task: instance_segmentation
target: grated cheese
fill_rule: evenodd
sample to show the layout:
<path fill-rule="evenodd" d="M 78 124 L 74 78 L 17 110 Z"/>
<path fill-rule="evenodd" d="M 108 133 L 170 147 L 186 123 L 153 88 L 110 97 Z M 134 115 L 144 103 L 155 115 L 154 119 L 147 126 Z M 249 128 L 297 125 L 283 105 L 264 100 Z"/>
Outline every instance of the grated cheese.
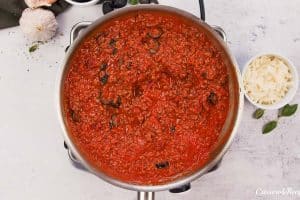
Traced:
<path fill-rule="evenodd" d="M 265 55 L 257 58 L 251 62 L 245 72 L 243 80 L 244 87 L 245 91 L 252 100 L 257 103 L 267 105 L 275 104 L 284 98 L 287 93 L 292 86 L 293 80 L 291 70 L 288 64 L 282 59 L 278 57 L 269 55 Z"/>

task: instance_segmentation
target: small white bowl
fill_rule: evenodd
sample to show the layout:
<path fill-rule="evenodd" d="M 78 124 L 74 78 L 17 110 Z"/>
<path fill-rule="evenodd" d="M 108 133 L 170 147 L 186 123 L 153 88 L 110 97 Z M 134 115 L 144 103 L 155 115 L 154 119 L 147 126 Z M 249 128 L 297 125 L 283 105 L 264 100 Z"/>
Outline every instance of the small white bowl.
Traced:
<path fill-rule="evenodd" d="M 246 92 L 244 87 L 243 86 L 244 93 L 249 102 L 250 102 L 257 107 L 262 109 L 271 110 L 277 109 L 281 108 L 290 102 L 294 97 L 295 96 L 298 89 L 299 79 L 298 74 L 296 68 L 290 60 L 280 55 L 272 53 L 262 53 L 264 54 L 260 54 L 253 57 L 248 61 L 244 67 L 242 74 L 242 83 L 244 83 L 244 76 L 251 62 L 258 58 L 262 56 L 273 56 L 279 58 L 285 62 L 287 64 L 291 71 L 293 79 L 293 84 L 292 86 L 284 97 L 279 101 L 273 104 L 268 105 L 260 104 L 256 102 L 254 102 L 251 98 Z"/>
<path fill-rule="evenodd" d="M 82 2 L 71 0 L 64 0 L 67 2 L 72 5 L 81 6 L 89 6 L 97 4 L 99 1 L 100 0 L 91 0 L 86 2 Z"/>

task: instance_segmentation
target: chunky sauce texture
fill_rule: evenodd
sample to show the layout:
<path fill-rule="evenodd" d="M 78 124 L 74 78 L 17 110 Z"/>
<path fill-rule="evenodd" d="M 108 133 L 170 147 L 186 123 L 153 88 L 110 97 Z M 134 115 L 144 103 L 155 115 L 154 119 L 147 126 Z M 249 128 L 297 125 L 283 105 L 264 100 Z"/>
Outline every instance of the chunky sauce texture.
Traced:
<path fill-rule="evenodd" d="M 164 184 L 191 173 L 203 166 L 208 160 L 210 152 L 217 141 L 225 121 L 229 105 L 229 99 L 228 76 L 226 67 L 221 56 L 221 51 L 213 45 L 206 35 L 194 24 L 174 15 L 152 11 L 140 11 L 117 18 L 101 26 L 85 39 L 71 57 L 69 70 L 64 83 L 64 109 L 66 122 L 73 141 L 84 157 L 92 166 L 119 180 L 134 184 L 153 185 Z"/>

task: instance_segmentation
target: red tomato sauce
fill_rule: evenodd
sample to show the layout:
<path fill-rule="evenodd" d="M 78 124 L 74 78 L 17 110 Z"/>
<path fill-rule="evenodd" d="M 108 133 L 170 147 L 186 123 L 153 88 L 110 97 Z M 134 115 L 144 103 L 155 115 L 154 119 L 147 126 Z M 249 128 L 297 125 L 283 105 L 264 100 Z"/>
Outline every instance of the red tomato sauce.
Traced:
<path fill-rule="evenodd" d="M 217 141 L 225 121 L 229 105 L 229 97 L 228 76 L 226 67 L 221 56 L 221 52 L 196 25 L 188 22 L 177 16 L 169 14 L 151 11 L 141 11 L 117 18 L 99 27 L 81 43 L 72 56 L 69 63 L 70 67 L 64 83 L 64 112 L 70 136 L 84 158 L 94 167 L 119 180 L 135 184 L 152 185 L 163 184 L 191 173 L 202 167 L 208 161 L 210 152 Z"/>

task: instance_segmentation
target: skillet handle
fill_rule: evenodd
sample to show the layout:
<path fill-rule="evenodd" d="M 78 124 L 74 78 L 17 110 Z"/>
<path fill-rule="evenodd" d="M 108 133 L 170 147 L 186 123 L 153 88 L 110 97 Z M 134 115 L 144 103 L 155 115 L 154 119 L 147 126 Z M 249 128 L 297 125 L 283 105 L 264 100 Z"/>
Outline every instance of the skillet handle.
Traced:
<path fill-rule="evenodd" d="M 69 158 L 73 163 L 80 164 L 80 162 L 73 154 L 70 149 L 67 150 Z"/>
<path fill-rule="evenodd" d="M 205 21 L 205 11 L 204 0 L 199 0 L 200 12 L 200 19 L 203 21 Z"/>
<path fill-rule="evenodd" d="M 64 142 L 64 147 L 67 151 L 69 159 L 74 163 L 76 164 L 80 164 L 80 161 L 77 159 L 69 148 L 65 141 Z"/>
<path fill-rule="evenodd" d="M 82 31 L 86 28 L 91 24 L 93 23 L 90 21 L 83 21 L 81 22 L 80 22 L 74 25 L 71 30 L 70 35 L 70 41 L 69 46 L 66 47 L 65 52 L 67 52 L 69 48 L 76 39 L 80 33 Z"/>
<path fill-rule="evenodd" d="M 72 44 L 79 34 L 80 32 L 81 31 L 86 28 L 93 23 L 90 21 L 83 21 L 81 22 L 80 22 L 74 25 L 71 30 L 70 37 L 70 45 Z"/>
<path fill-rule="evenodd" d="M 225 31 L 219 26 L 213 26 L 211 27 L 215 30 L 214 31 L 218 33 L 218 34 L 224 41 L 225 42 L 227 43 L 227 37 Z"/>
<path fill-rule="evenodd" d="M 153 192 L 146 192 L 138 191 L 137 196 L 137 200 L 155 200 L 155 193 Z"/>

